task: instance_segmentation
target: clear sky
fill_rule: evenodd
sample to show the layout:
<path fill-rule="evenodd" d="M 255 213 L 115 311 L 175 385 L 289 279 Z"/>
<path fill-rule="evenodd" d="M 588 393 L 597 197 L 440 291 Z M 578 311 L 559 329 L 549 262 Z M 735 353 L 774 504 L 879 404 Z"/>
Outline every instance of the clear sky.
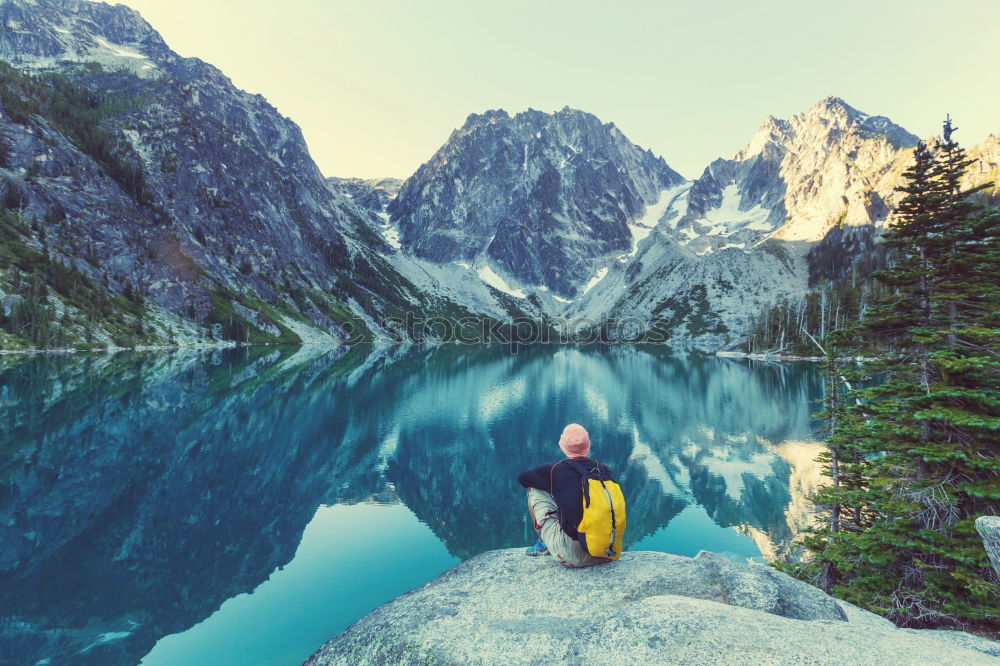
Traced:
<path fill-rule="evenodd" d="M 714 157 L 728 157 L 745 146 L 765 115 L 787 117 L 835 94 L 866 113 L 888 116 L 921 137 L 937 133 L 945 113 L 951 113 L 961 131 L 956 135 L 966 147 L 1000 131 L 1000 3 L 995 0 L 904 1 L 712 0 L 609 2 L 605 0 L 284 0 L 126 0 L 149 20 L 176 52 L 215 64 L 241 88 L 262 95 L 301 126 L 312 154 L 326 176 L 407 176 L 423 163 L 471 113 L 490 109 L 555 111 L 566 105 L 588 111 L 618 126 L 634 142 L 657 153 L 684 176 L 695 177 Z"/>

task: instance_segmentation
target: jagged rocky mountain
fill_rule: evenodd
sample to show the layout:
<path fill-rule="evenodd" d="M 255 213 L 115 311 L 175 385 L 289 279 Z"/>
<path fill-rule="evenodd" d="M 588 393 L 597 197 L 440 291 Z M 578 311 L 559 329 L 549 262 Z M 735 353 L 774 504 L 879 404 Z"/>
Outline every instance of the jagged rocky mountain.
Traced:
<path fill-rule="evenodd" d="M 610 274 L 570 311 L 595 315 L 608 310 L 643 320 L 663 316 L 671 328 L 680 327 L 690 337 L 707 337 L 719 344 L 746 331 L 751 317 L 779 298 L 799 298 L 808 290 L 810 276 L 807 251 L 834 229 L 864 227 L 873 230 L 885 222 L 895 198 L 893 192 L 916 138 L 886 118 L 866 115 L 833 96 L 787 121 L 768 117 L 747 146 L 730 160 L 717 159 L 679 193 L 664 193 L 670 198 L 657 220 L 655 231 L 630 262 L 615 267 Z M 850 264 L 850 255 L 843 257 L 843 264 Z"/>
<path fill-rule="evenodd" d="M 968 151 L 969 158 L 974 160 L 965 173 L 965 186 L 982 185 L 992 183 L 992 188 L 987 188 L 986 192 L 991 193 L 994 197 L 1000 195 L 1000 135 L 991 134 L 982 143 L 972 146 Z"/>
<path fill-rule="evenodd" d="M 398 227 L 403 247 L 417 256 L 439 263 L 460 263 L 483 275 L 497 274 L 507 282 L 568 299 L 577 295 L 599 269 L 613 257 L 631 252 L 635 235 L 632 226 L 663 190 L 684 181 L 661 159 L 631 143 L 614 124 L 604 124 L 593 115 L 567 108 L 552 115 L 533 110 L 509 116 L 503 109 L 470 116 L 437 153 L 404 183 L 397 197 L 388 206 L 392 224 Z"/>
<path fill-rule="evenodd" d="M 259 96 L 240 91 L 219 70 L 195 58 L 180 58 L 133 9 L 85 0 L 7 0 L 0 4 L 0 58 L 11 64 L 0 76 L 0 176 L 4 192 L 0 239 L 0 346 L 108 345 L 224 339 L 251 342 L 339 340 L 393 331 L 398 338 L 420 334 L 397 323 L 407 312 L 452 318 L 633 318 L 639 328 L 655 320 L 675 340 L 717 346 L 741 337 L 753 315 L 777 299 L 801 297 L 814 277 L 807 254 L 817 243 L 846 248 L 833 262 L 849 266 L 856 238 L 872 239 L 891 218 L 897 185 L 917 138 L 882 116 L 869 116 L 832 97 L 787 120 L 768 118 L 743 151 L 711 163 L 696 180 L 685 180 L 660 158 L 630 142 L 618 128 L 579 110 L 474 113 L 408 180 L 324 178 L 310 156 L 298 127 Z M 1000 139 L 992 137 L 971 149 L 970 181 L 983 182 L 1000 174 Z"/>
<path fill-rule="evenodd" d="M 666 215 L 664 232 L 700 255 L 729 247 L 748 249 L 769 236 L 786 240 L 819 241 L 834 224 L 873 224 L 883 221 L 889 209 L 885 201 L 897 177 L 893 164 L 899 151 L 913 148 L 919 140 L 884 117 L 873 117 L 857 111 L 838 98 L 826 98 L 806 112 L 785 120 L 768 117 L 745 149 L 729 160 L 716 159 L 693 184 L 675 216 Z"/>
<path fill-rule="evenodd" d="M 374 209 L 382 235 L 399 246 L 397 256 L 419 257 L 426 263 L 464 268 L 517 298 L 534 300 L 548 315 L 599 321 L 608 317 L 633 320 L 639 328 L 655 319 L 677 340 L 697 340 L 710 345 L 730 343 L 747 329 L 750 319 L 775 300 L 801 298 L 818 277 L 808 252 L 819 243 L 843 244 L 836 270 L 846 270 L 854 259 L 853 244 L 872 241 L 890 220 L 899 195 L 894 191 L 919 139 L 884 116 L 870 116 L 831 96 L 787 120 L 768 117 L 746 147 L 730 159 L 715 159 L 695 181 L 685 181 L 663 162 L 625 140 L 616 129 L 583 112 L 566 109 L 552 115 L 531 111 L 511 116 L 500 110 L 472 116 L 386 205 L 383 190 Z M 994 179 L 998 169 L 996 136 L 969 150 L 976 162 L 968 173 L 969 185 Z"/>
<path fill-rule="evenodd" d="M 6 149 L 2 178 L 19 212 L 4 236 L 12 257 L 44 255 L 116 293 L 137 292 L 144 297 L 146 333 L 160 339 L 202 337 L 281 341 L 348 338 L 352 331 L 381 329 L 389 318 L 411 310 L 466 314 L 466 304 L 455 303 L 425 283 L 418 287 L 395 271 L 382 255 L 392 249 L 371 232 L 364 211 L 324 179 L 308 152 L 299 128 L 259 96 L 240 91 L 217 69 L 197 59 L 178 57 L 137 13 L 127 7 L 79 0 L 8 0 L 0 5 L 0 55 L 21 72 L 44 75 L 31 80 L 10 69 L 4 76 L 2 135 Z M 98 343 L 115 343 L 113 330 L 86 316 L 72 300 L 53 293 L 48 300 L 60 325 L 82 339 L 86 327 Z M 7 315 L 12 304 L 29 296 L 17 285 L 29 280 L 34 269 L 26 259 L 0 281 Z M 519 309 L 497 302 L 483 286 L 473 305 L 474 313 L 508 316 Z"/>

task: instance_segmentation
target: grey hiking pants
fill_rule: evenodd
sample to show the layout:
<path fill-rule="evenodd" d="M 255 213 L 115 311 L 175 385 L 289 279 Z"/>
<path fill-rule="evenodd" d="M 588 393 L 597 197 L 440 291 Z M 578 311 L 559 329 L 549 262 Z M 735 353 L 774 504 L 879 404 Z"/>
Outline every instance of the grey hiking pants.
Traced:
<path fill-rule="evenodd" d="M 578 541 L 564 532 L 559 522 L 557 505 L 550 493 L 534 488 L 529 488 L 527 494 L 529 512 L 533 519 L 535 528 L 540 538 L 548 549 L 550 554 L 562 564 L 569 567 L 586 567 L 612 561 L 602 557 L 595 557 L 586 552 Z"/>

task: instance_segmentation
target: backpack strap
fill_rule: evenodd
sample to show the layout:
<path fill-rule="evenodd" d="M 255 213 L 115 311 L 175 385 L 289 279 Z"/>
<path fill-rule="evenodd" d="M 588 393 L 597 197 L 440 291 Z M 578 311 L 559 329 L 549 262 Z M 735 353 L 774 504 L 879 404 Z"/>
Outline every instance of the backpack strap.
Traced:
<path fill-rule="evenodd" d="M 552 464 L 550 468 L 550 488 L 549 493 L 554 499 L 555 497 L 554 491 L 553 474 L 555 467 L 562 462 L 566 462 L 563 459 Z M 557 508 L 557 517 L 561 526 L 562 523 L 562 512 L 558 505 L 558 502 L 556 502 Z"/>
<path fill-rule="evenodd" d="M 577 460 L 571 459 L 564 460 L 581 476 L 581 486 L 584 502 L 584 507 L 590 507 L 590 502 L 589 484 L 587 481 L 591 476 L 590 470 L 582 463 Z"/>
<path fill-rule="evenodd" d="M 566 462 L 563 459 L 552 464 L 550 468 L 550 487 L 549 494 L 554 497 L 553 472 L 556 466 L 562 462 Z"/>

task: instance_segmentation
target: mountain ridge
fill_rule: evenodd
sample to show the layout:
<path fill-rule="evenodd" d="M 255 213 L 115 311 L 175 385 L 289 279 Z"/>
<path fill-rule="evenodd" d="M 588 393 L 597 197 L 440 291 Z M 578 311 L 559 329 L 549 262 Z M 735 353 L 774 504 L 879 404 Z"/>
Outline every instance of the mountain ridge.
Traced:
<path fill-rule="evenodd" d="M 875 237 L 891 220 L 898 182 L 917 138 L 884 116 L 869 115 L 832 96 L 785 120 L 768 115 L 742 151 L 712 161 L 697 179 L 686 180 L 661 157 L 633 143 L 613 124 L 569 106 L 552 113 L 495 109 L 471 114 L 408 179 L 323 178 L 297 126 L 260 96 L 240 90 L 218 69 L 195 58 L 180 58 L 134 10 L 85 0 L 5 0 L 0 7 L 0 55 L 28 74 L 7 74 L 0 137 L 9 150 L 0 174 L 6 194 L 4 235 L 0 253 L 1 346 L 52 346 L 51 331 L 60 331 L 58 345 L 134 346 L 141 343 L 346 341 L 354 338 L 423 339 L 419 329 L 398 323 L 408 314 L 488 319 L 586 317 L 595 323 L 613 315 L 668 323 L 674 342 L 724 345 L 743 334 L 754 311 L 777 299 L 801 297 L 814 279 L 806 256 L 811 248 L 845 229 Z M 991 137 L 968 152 L 976 159 L 967 179 L 982 182 L 1000 176 L 1000 139 Z M 84 287 L 42 294 L 32 281 L 65 287 L 67 270 Z M 67 102 L 79 106 L 67 117 L 61 105 Z M 10 332 L 28 327 L 30 340 Z"/>
<path fill-rule="evenodd" d="M 593 267 L 580 268 L 572 259 L 600 260 L 629 247 L 628 222 L 638 218 L 660 188 L 683 180 L 660 158 L 630 142 L 614 125 L 585 112 L 567 108 L 551 114 L 529 109 L 512 116 L 502 109 L 469 115 L 464 124 L 406 181 L 386 210 L 401 233 L 402 245 L 418 256 L 438 263 L 457 262 L 506 274 L 522 285 L 541 287 L 567 299 L 592 276 Z"/>
<path fill-rule="evenodd" d="M 31 340 L 0 332 L 2 346 L 48 346 L 47 328 L 56 327 L 65 333 L 59 344 L 129 346 L 151 342 L 338 342 L 364 337 L 421 337 L 398 324 L 407 311 L 440 311 L 498 317 L 521 311 L 480 288 L 464 304 L 448 300 L 449 291 L 418 288 L 386 261 L 360 207 L 332 190 L 311 158 L 299 128 L 259 96 L 239 90 L 220 70 L 199 60 L 177 56 L 135 11 L 77 0 L 9 0 L 0 7 L 0 53 L 17 55 L 14 62 L 33 78 L 9 72 L 5 107 L 28 105 L 17 120 L 5 114 L 0 131 L 10 148 L 3 182 L 17 192 L 5 252 L 10 258 L 32 255 L 0 278 L 0 293 L 11 330 L 22 330 L 27 317 Z M 32 295 L 23 286 L 37 272 L 46 280 L 54 270 L 45 258 L 52 256 L 95 285 L 96 300 L 110 302 L 118 323 L 90 310 L 63 293 Z M 126 192 L 109 178 L 113 167 L 136 181 Z M 114 295 L 139 294 L 137 305 L 124 314 Z M 75 134 L 65 126 L 67 105 Z"/>

